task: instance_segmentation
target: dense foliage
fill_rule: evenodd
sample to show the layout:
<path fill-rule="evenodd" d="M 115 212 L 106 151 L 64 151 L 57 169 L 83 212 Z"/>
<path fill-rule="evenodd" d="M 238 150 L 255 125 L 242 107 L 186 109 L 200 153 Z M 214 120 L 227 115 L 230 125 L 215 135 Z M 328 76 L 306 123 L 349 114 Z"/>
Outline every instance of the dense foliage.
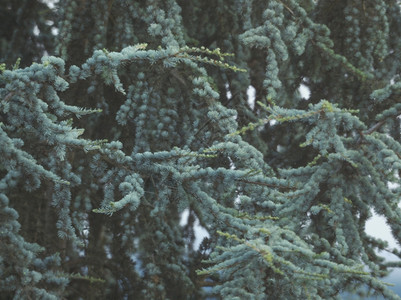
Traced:
<path fill-rule="evenodd" d="M 339 299 L 346 292 L 364 297 L 374 294 L 390 299 L 399 299 L 381 280 L 392 268 L 401 266 L 401 261 L 388 262 L 376 253 L 381 249 L 401 257 L 401 252 L 388 247 L 386 242 L 368 235 L 364 226 L 374 211 L 385 218 L 397 243 L 401 242 L 400 178 L 401 162 L 400 118 L 401 110 L 401 13 L 399 0 L 343 1 L 321 0 L 220 0 L 210 1 L 188 0 L 68 0 L 56 2 L 54 9 L 38 0 L 0 0 L 0 291 L 1 299 L 204 299 L 211 297 L 226 299 Z M 196 248 L 194 226 L 198 221 L 210 235 Z M 251 85 L 256 90 L 256 103 L 250 103 L 246 93 Z M 310 89 L 310 96 L 307 100 L 298 92 L 301 85 Z"/>

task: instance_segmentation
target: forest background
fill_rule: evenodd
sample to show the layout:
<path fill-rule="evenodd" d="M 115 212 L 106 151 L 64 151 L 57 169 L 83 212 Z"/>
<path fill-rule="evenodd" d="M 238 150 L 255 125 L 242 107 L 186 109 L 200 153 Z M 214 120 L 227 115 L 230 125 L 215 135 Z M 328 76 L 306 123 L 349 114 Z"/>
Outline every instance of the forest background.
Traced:
<path fill-rule="evenodd" d="M 17 299 L 203 299 L 212 297 L 226 299 L 341 299 L 345 294 L 351 297 L 399 299 L 401 223 L 400 197 L 401 141 L 400 126 L 401 104 L 401 24 L 400 1 L 248 0 L 225 1 L 159 0 L 69 0 L 56 2 L 33 0 L 0 0 L 0 291 L 1 297 Z"/>

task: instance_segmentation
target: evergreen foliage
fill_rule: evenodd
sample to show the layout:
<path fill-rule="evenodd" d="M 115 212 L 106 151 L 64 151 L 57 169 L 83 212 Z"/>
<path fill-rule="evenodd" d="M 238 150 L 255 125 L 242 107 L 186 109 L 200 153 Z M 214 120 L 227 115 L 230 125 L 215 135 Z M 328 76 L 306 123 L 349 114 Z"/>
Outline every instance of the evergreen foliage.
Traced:
<path fill-rule="evenodd" d="M 399 299 L 382 280 L 394 267 L 401 267 L 401 260 L 388 262 L 377 253 L 384 249 L 401 259 L 401 251 L 389 248 L 386 242 L 368 235 L 364 227 L 373 211 L 385 218 L 396 241 L 401 245 L 401 143 L 400 126 L 401 18 L 400 1 L 258 0 L 140 0 L 58 1 L 52 9 L 40 0 L 0 0 L 0 235 L 0 299 L 204 299 L 211 297 L 226 299 L 340 299 L 343 292 L 362 296 L 377 295 L 390 299 Z M 194 226 L 198 221 L 210 234 L 196 250 Z M 249 105 L 246 92 L 250 85 L 256 89 L 256 104 Z M 310 99 L 303 99 L 298 90 L 301 84 L 310 88 Z M 184 211 L 189 213 L 185 225 L 179 223 Z"/>

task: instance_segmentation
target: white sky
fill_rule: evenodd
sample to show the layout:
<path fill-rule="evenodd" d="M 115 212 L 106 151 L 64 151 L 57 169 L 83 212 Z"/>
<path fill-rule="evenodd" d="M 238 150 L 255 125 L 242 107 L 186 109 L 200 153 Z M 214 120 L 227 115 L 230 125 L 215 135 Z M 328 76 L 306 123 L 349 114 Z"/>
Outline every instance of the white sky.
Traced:
<path fill-rule="evenodd" d="M 55 3 L 57 3 L 60 1 L 58 0 L 42 0 L 43 3 L 47 3 L 47 4 L 50 8 L 54 8 L 55 7 Z"/>

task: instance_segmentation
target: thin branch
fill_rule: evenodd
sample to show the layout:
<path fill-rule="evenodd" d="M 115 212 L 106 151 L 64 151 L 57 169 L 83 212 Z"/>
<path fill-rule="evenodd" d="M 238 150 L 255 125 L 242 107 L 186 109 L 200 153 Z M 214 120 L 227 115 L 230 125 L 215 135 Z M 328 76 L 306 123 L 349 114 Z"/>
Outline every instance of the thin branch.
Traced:
<path fill-rule="evenodd" d="M 236 180 L 244 183 L 253 184 L 257 185 L 264 186 L 272 188 L 282 189 L 291 190 L 296 190 L 296 188 L 287 186 L 282 186 L 271 184 L 261 182 L 257 182 L 241 179 Z"/>
<path fill-rule="evenodd" d="M 376 131 L 385 124 L 386 120 L 383 120 L 377 123 L 367 130 L 368 131 L 363 132 L 363 135 L 369 135 Z"/>

